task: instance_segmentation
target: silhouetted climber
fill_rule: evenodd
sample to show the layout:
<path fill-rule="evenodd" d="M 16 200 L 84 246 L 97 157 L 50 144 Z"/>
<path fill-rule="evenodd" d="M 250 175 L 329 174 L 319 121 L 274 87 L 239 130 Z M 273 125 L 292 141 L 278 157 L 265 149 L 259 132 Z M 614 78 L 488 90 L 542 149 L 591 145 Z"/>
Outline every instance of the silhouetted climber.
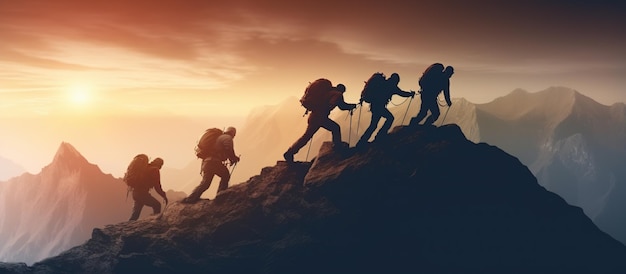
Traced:
<path fill-rule="evenodd" d="M 383 73 L 375 73 L 367 82 L 362 92 L 359 104 L 361 104 L 365 101 L 370 103 L 370 110 L 372 114 L 370 125 L 365 131 L 356 145 L 357 147 L 367 143 L 378 124 L 379 120 L 383 117 L 385 118 L 385 122 L 378 132 L 375 139 L 378 140 L 385 138 L 394 120 L 393 114 L 388 110 L 386 106 L 390 102 L 393 95 L 398 95 L 404 97 L 413 97 L 415 94 L 414 90 L 409 92 L 401 90 L 398 86 L 400 79 L 399 74 L 393 72 L 390 77 L 385 81 Z"/>
<path fill-rule="evenodd" d="M 180 202 L 185 203 L 194 203 L 200 200 L 200 196 L 209 188 L 215 175 L 219 176 L 220 178 L 217 194 L 227 189 L 231 175 L 226 165 L 226 160 L 230 161 L 230 166 L 236 164 L 241 159 L 234 153 L 234 144 L 233 140 L 236 134 L 236 129 L 233 127 L 228 127 L 225 131 L 214 139 L 208 138 L 209 142 L 205 152 L 196 154 L 203 159 L 201 168 L 202 180 L 189 196 L 185 198 Z M 202 137 L 199 146 L 202 146 L 203 140 L 205 136 Z M 210 129 L 206 131 L 209 132 L 215 129 Z"/>
<path fill-rule="evenodd" d="M 428 110 L 432 114 L 425 120 L 424 125 L 432 125 L 437 120 L 440 115 L 440 112 L 437 100 L 438 95 L 443 91 L 448 107 L 452 105 L 450 98 L 450 77 L 454 74 L 454 70 L 452 66 L 447 66 L 444 71 L 443 65 L 439 63 L 435 63 L 428 67 L 421 77 L 419 81 L 421 88 L 421 106 L 417 116 L 411 119 L 410 126 L 418 125 L 426 117 Z"/>
<path fill-rule="evenodd" d="M 152 196 L 149 191 L 152 187 L 163 199 L 165 204 L 167 205 L 168 201 L 166 194 L 163 190 L 160 181 L 160 170 L 164 162 L 161 158 L 156 158 L 148 164 L 144 172 L 143 183 L 141 183 L 132 188 L 132 195 L 134 202 L 132 213 L 129 221 L 137 220 L 139 217 L 144 204 L 145 205 L 153 208 L 153 214 L 159 214 L 161 211 L 161 203 Z"/>
<path fill-rule="evenodd" d="M 343 110 L 352 110 L 356 108 L 356 104 L 349 104 L 344 101 L 343 94 L 347 88 L 342 84 L 338 84 L 335 88 L 329 80 L 321 78 L 315 81 L 308 86 L 301 100 L 302 105 L 307 109 L 306 113 L 310 112 L 308 119 L 308 125 L 304 133 L 283 155 L 285 160 L 289 163 L 293 163 L 293 157 L 313 136 L 318 131 L 320 127 L 331 131 L 332 135 L 333 148 L 340 148 L 347 147 L 347 144 L 342 142 L 340 126 L 329 118 L 330 113 L 336 106 Z"/>

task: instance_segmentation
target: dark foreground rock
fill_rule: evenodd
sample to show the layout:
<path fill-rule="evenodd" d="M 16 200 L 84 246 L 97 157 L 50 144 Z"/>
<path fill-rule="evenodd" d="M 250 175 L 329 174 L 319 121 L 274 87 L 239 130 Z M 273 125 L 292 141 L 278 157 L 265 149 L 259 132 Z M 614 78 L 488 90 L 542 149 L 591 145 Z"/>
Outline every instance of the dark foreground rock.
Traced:
<path fill-rule="evenodd" d="M 585 216 L 580 208 L 568 205 L 563 199 L 539 186 L 531 172 L 514 157 L 493 146 L 469 142 L 455 124 L 438 128 L 396 128 L 385 142 L 373 143 L 366 147 L 338 152 L 325 143 L 314 163 L 277 164 L 263 169 L 260 174 L 243 183 L 230 188 L 211 201 L 204 200 L 192 205 L 173 203 L 160 216 L 138 221 L 121 223 L 94 230 L 90 240 L 59 255 L 29 266 L 13 264 L 0 266 L 0 273 L 300 273 L 626 273 L 626 247 L 600 230 Z"/>

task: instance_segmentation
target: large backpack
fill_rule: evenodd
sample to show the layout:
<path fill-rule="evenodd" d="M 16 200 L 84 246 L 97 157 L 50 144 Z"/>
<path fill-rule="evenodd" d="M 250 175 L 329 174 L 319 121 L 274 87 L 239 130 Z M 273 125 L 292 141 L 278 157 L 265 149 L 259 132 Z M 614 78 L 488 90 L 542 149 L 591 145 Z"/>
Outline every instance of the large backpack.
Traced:
<path fill-rule="evenodd" d="M 434 63 L 428 67 L 420 78 L 418 82 L 421 88 L 422 92 L 426 91 L 427 92 L 436 92 L 440 91 L 439 86 L 441 85 L 441 81 L 443 76 L 443 72 L 444 66 L 440 63 Z"/>
<path fill-rule="evenodd" d="M 370 103 L 374 101 L 382 101 L 385 99 L 386 85 L 386 78 L 384 74 L 380 72 L 375 72 L 365 83 L 365 85 L 361 93 L 361 100 Z"/>
<path fill-rule="evenodd" d="M 132 160 L 128 166 L 125 174 L 123 180 L 130 188 L 136 188 L 146 183 L 146 175 L 148 168 L 148 164 L 149 160 L 147 155 L 143 154 L 137 154 Z"/>
<path fill-rule="evenodd" d="M 216 149 L 216 142 L 217 138 L 223 134 L 223 130 L 216 128 L 208 128 L 205 132 L 201 137 L 195 149 L 196 155 L 199 158 L 204 159 L 210 156 L 215 156 L 217 152 Z"/>
<path fill-rule="evenodd" d="M 330 80 L 324 78 L 320 78 L 309 84 L 305 89 L 304 94 L 300 100 L 301 104 L 309 111 L 318 110 L 328 106 L 329 102 L 328 103 L 330 92 L 333 88 L 332 84 Z"/>

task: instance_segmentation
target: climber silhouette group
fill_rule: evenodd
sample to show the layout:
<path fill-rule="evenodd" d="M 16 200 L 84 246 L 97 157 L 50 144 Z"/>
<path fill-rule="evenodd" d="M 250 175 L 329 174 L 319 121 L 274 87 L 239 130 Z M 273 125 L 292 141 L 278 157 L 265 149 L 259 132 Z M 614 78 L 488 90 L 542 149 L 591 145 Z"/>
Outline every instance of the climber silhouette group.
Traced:
<path fill-rule="evenodd" d="M 434 63 L 426 68 L 419 80 L 420 91 L 405 91 L 399 88 L 400 77 L 398 73 L 393 73 L 388 77 L 379 72 L 375 73 L 366 81 L 358 103 L 345 103 L 343 95 L 347 89 L 342 83 L 334 86 L 330 80 L 321 78 L 310 83 L 300 101 L 306 109 L 305 115 L 309 113 L 307 129 L 284 153 L 283 157 L 288 164 L 294 164 L 294 155 L 311 140 L 315 133 L 322 127 L 332 133 L 332 149 L 342 151 L 349 148 L 349 144 L 342 141 L 340 125 L 329 118 L 330 113 L 335 107 L 352 113 L 359 106 L 370 103 L 371 122 L 356 144 L 357 149 L 367 145 L 381 118 L 385 118 L 385 122 L 376 135 L 373 142 L 385 142 L 394 119 L 393 114 L 386 108 L 394 95 L 413 99 L 416 94 L 420 94 L 421 102 L 420 109 L 416 116 L 411 118 L 408 127 L 433 127 L 440 115 L 438 96 L 443 92 L 448 108 L 453 104 L 450 98 L 450 79 L 455 72 L 452 66 L 445 67 L 440 63 Z M 217 194 L 228 188 L 231 175 L 227 165 L 234 167 L 241 160 L 234 151 L 234 138 L 237 132 L 233 126 L 223 131 L 216 128 L 210 128 L 202 135 L 196 149 L 196 156 L 202 160 L 201 169 L 202 181 L 188 197 L 184 198 L 181 202 L 191 204 L 198 202 L 201 196 L 210 186 L 214 175 L 221 177 Z M 160 158 L 156 158 L 150 163 L 146 154 L 138 154 L 129 165 L 124 180 L 133 194 L 134 206 L 130 220 L 137 220 L 144 205 L 152 207 L 154 215 L 161 212 L 161 204 L 148 191 L 153 188 L 162 196 L 167 207 L 168 198 L 161 188 L 159 171 L 164 161 Z M 424 123 L 420 124 L 425 119 Z"/>
<path fill-rule="evenodd" d="M 287 163 L 293 163 L 295 154 L 307 143 L 321 127 L 332 132 L 332 139 L 333 149 L 346 149 L 350 145 L 342 142 L 340 126 L 329 118 L 330 113 L 335 107 L 352 112 L 359 106 L 366 102 L 370 104 L 371 120 L 369 125 L 355 146 L 359 148 L 368 144 L 372 134 L 376 129 L 381 118 L 385 118 L 385 122 L 376 135 L 375 141 L 385 141 L 394 119 L 393 114 L 386 108 L 393 95 L 414 98 L 416 91 L 404 91 L 398 87 L 400 79 L 399 73 L 392 73 L 387 79 L 383 73 L 377 72 L 370 77 L 361 93 L 361 98 L 358 104 L 349 104 L 344 101 L 343 94 L 346 90 L 345 85 L 341 84 L 333 87 L 332 82 L 324 78 L 319 79 L 310 84 L 305 91 L 305 94 L 300 101 L 309 113 L 308 125 L 303 135 L 298 139 L 284 152 L 283 157 Z M 421 103 L 420 110 L 416 116 L 411 119 L 409 126 L 414 127 L 420 125 L 421 121 L 430 113 L 423 125 L 428 126 L 433 126 L 435 121 L 439 118 L 440 114 L 438 99 L 439 94 L 443 92 L 448 107 L 452 105 L 450 97 L 450 79 L 454 72 L 453 66 L 444 67 L 442 63 L 436 63 L 429 66 L 419 79 Z"/>

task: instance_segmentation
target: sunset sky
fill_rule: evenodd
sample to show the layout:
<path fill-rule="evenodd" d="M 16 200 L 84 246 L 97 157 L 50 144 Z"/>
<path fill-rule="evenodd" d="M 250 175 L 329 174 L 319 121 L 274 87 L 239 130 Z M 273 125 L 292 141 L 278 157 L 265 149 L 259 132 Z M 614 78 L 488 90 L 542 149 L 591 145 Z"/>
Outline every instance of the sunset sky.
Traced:
<path fill-rule="evenodd" d="M 132 0 L 0 0 L 0 118 L 44 116 L 65 117 L 144 115 L 162 116 L 245 117 L 255 106 L 275 104 L 289 96 L 300 96 L 307 82 L 323 77 L 347 85 L 346 100 L 356 102 L 364 82 L 373 72 L 400 73 L 400 87 L 406 90 L 418 90 L 417 80 L 426 66 L 435 62 L 454 66 L 457 71 L 452 81 L 452 97 L 463 97 L 474 103 L 486 103 L 519 87 L 534 92 L 553 86 L 571 87 L 603 104 L 626 102 L 626 4 L 615 1 L 319 1 L 282 1 Z M 5 152 L 16 138 L 0 142 L 0 155 L 11 159 L 18 151 Z M 2 133 L 13 129 L 0 127 Z"/>

